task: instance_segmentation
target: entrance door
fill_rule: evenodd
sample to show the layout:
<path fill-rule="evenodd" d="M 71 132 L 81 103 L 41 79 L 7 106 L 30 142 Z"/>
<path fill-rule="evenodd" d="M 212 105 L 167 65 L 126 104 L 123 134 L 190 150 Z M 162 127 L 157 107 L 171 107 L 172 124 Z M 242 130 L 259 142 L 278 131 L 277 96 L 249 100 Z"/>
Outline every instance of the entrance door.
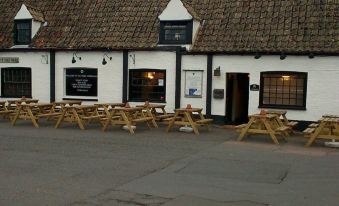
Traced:
<path fill-rule="evenodd" d="M 248 121 L 248 114 L 249 92 L 249 73 L 226 73 L 226 116 L 225 114 L 227 124 L 240 124 L 244 123 Z"/>

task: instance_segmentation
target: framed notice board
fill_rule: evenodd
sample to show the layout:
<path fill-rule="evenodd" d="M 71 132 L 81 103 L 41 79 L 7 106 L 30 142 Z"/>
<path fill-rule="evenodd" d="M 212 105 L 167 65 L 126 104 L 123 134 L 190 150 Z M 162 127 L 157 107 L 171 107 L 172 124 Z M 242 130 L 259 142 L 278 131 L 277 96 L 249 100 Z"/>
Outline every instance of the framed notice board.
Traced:
<path fill-rule="evenodd" d="M 96 97 L 98 93 L 97 85 L 98 73 L 97 69 L 81 68 L 67 68 L 65 72 L 66 88 L 66 95 L 69 96 L 85 96 Z"/>
<path fill-rule="evenodd" d="M 185 97 L 200 98 L 202 97 L 202 93 L 203 77 L 203 70 L 185 70 Z"/>

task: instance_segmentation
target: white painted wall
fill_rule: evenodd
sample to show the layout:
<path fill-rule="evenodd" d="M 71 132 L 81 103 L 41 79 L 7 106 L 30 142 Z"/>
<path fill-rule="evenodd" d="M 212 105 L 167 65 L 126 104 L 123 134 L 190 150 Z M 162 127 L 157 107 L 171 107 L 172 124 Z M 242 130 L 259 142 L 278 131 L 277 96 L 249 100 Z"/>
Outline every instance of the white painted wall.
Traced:
<path fill-rule="evenodd" d="M 25 5 L 26 4 L 22 4 L 21 8 L 20 9 L 14 18 L 16 20 L 30 19 L 34 18 L 32 16 Z"/>
<path fill-rule="evenodd" d="M 183 55 L 182 58 L 182 65 L 181 86 L 181 107 L 186 107 L 187 104 L 191 104 L 193 108 L 194 107 L 203 108 L 203 113 L 207 112 L 206 111 L 206 99 L 207 79 L 207 56 L 201 55 Z M 203 70 L 203 83 L 202 94 L 202 98 L 193 98 L 185 97 L 185 70 Z"/>
<path fill-rule="evenodd" d="M 122 102 L 122 95 L 123 61 L 123 57 L 122 52 L 107 52 L 108 56 L 112 57 L 111 61 L 106 57 L 107 65 L 102 65 L 103 56 L 105 52 L 82 52 L 77 52 L 77 56 L 81 57 L 82 61 L 76 58 L 76 63 L 72 64 L 73 52 L 56 52 L 56 100 L 60 101 L 64 98 L 75 98 L 98 99 L 99 102 Z M 98 68 L 98 96 L 93 98 L 94 97 L 78 97 L 66 96 L 65 89 L 65 68 L 71 68 L 75 67 Z M 93 103 L 92 101 L 87 103 Z"/>
<path fill-rule="evenodd" d="M 19 63 L 0 63 L 0 68 L 11 67 L 27 67 L 31 68 L 32 78 L 32 97 L 40 100 L 40 102 L 50 102 L 50 59 L 49 52 L 0 52 L 0 57 L 19 57 Z M 45 62 L 47 57 L 48 62 L 49 63 Z M 1 83 L 0 86 L 1 88 Z"/>
<path fill-rule="evenodd" d="M 260 84 L 260 71 L 289 71 L 308 72 L 306 111 L 298 110 L 288 110 L 287 117 L 291 119 L 300 120 L 317 121 L 324 113 L 335 114 L 339 114 L 339 90 L 337 87 L 339 84 L 339 57 L 316 57 L 312 60 L 305 56 L 289 56 L 284 60 L 280 60 L 278 56 L 263 56 L 259 59 L 254 59 L 253 56 L 220 56 L 222 55 L 213 57 L 213 69 L 219 66 L 221 67 L 221 77 L 213 77 L 213 81 L 212 85 L 213 89 L 226 89 L 226 72 L 250 73 L 250 84 Z M 249 104 L 249 114 L 256 113 L 260 111 L 258 108 L 259 102 L 259 91 L 250 91 Z M 225 115 L 225 99 L 221 100 L 212 99 L 212 115 Z"/>
<path fill-rule="evenodd" d="M 159 18 L 161 21 L 172 20 L 191 20 L 192 18 L 192 17 L 184 6 L 182 2 L 179 0 L 171 0 L 168 4 L 166 8 L 164 10 L 160 16 L 159 14 Z"/>
<path fill-rule="evenodd" d="M 136 51 L 129 53 L 128 65 L 129 69 L 159 69 L 166 70 L 166 111 L 173 112 L 175 105 L 175 93 L 176 61 L 176 52 L 156 51 Z M 135 65 L 133 62 L 132 56 L 135 56 Z M 132 101 L 131 105 L 139 104 L 141 103 L 133 103 Z"/>

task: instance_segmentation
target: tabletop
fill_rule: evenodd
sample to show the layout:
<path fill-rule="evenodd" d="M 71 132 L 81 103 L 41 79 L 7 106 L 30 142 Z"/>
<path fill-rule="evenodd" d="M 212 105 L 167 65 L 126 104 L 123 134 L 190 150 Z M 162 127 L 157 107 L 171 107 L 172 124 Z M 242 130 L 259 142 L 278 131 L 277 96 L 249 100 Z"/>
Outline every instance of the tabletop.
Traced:
<path fill-rule="evenodd" d="M 96 103 L 95 105 L 99 106 L 100 107 L 110 106 L 113 107 L 121 107 L 125 106 L 125 103 Z"/>
<path fill-rule="evenodd" d="M 200 108 L 189 108 L 191 109 L 185 108 L 178 108 L 180 109 L 175 109 L 175 111 L 182 112 L 200 112 L 204 109 Z"/>
<path fill-rule="evenodd" d="M 142 111 L 143 108 L 141 107 L 132 107 L 128 108 L 124 107 L 118 107 L 116 108 L 112 108 L 113 110 L 118 111 L 124 111 L 129 112 L 138 111 Z"/>
<path fill-rule="evenodd" d="M 252 114 L 254 115 L 249 115 L 249 117 L 259 118 L 263 118 L 270 119 L 276 118 L 276 115 L 274 114 L 267 114 L 263 115 L 259 114 Z"/>
<path fill-rule="evenodd" d="M 267 114 L 273 114 L 280 115 L 284 115 L 288 112 L 284 110 L 267 110 L 267 112 L 266 110 Z"/>
<path fill-rule="evenodd" d="M 146 104 L 142 105 L 137 105 L 136 107 L 151 108 L 165 108 L 166 105 L 160 104 L 152 104 L 144 105 Z"/>

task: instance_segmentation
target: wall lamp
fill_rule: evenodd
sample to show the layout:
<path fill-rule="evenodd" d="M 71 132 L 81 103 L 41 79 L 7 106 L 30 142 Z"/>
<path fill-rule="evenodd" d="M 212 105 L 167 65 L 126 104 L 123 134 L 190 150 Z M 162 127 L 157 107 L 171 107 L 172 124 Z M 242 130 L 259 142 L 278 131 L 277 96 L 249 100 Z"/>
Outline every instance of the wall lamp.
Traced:
<path fill-rule="evenodd" d="M 111 62 L 112 58 L 113 57 L 108 56 L 107 53 L 104 53 L 102 63 L 102 65 L 106 65 L 107 63 L 106 59 L 104 58 L 107 57 Z"/>
<path fill-rule="evenodd" d="M 312 59 L 316 56 L 312 53 L 310 53 L 309 56 L 310 59 Z"/>
<path fill-rule="evenodd" d="M 214 76 L 221 76 L 220 66 L 216 67 L 218 68 L 215 68 L 214 72 Z"/>
<path fill-rule="evenodd" d="M 256 52 L 254 58 L 256 59 L 258 59 L 262 56 L 257 52 Z"/>
<path fill-rule="evenodd" d="M 81 59 L 81 57 L 78 57 L 75 51 L 73 54 L 72 60 L 72 64 L 76 63 L 76 59 L 75 58 L 79 59 L 80 61 Z"/>
<path fill-rule="evenodd" d="M 285 53 L 281 53 L 280 58 L 280 60 L 284 60 L 286 58 L 286 54 Z"/>

